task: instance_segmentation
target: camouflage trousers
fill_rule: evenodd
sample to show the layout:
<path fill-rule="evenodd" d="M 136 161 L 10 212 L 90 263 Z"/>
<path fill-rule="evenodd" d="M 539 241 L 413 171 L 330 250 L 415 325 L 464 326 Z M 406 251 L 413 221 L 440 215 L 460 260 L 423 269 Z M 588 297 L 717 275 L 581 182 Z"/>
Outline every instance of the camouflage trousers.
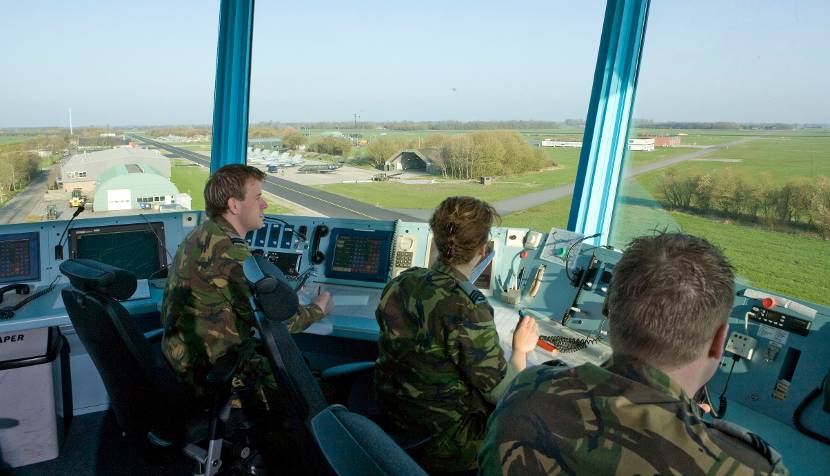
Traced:
<path fill-rule="evenodd" d="M 415 452 L 415 458 L 429 473 L 447 473 L 473 470 L 477 468 L 477 454 L 486 433 L 486 425 L 488 416 L 482 413 L 467 414 L 459 421 L 444 431 L 434 436 Z"/>

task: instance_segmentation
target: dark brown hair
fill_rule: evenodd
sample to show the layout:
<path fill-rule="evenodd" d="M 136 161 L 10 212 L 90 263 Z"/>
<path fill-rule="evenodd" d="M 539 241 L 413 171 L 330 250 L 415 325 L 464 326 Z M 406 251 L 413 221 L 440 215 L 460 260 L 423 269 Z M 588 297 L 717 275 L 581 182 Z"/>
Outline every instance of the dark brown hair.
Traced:
<path fill-rule="evenodd" d="M 718 327 L 727 321 L 734 297 L 734 277 L 733 268 L 721 251 L 703 238 L 677 233 L 662 233 L 655 236 L 640 237 L 633 240 L 614 269 L 614 273 L 607 300 L 611 344 L 615 352 L 628 355 L 649 362 L 657 362 L 671 366 L 687 363 L 698 357 L 701 347 L 713 337 Z"/>
<path fill-rule="evenodd" d="M 223 215 L 228 209 L 227 203 L 230 198 L 245 199 L 245 186 L 249 179 L 261 181 L 266 177 L 265 173 L 254 167 L 242 164 L 230 164 L 219 169 L 208 179 L 204 191 L 206 213 L 212 218 Z"/>
<path fill-rule="evenodd" d="M 463 264 L 468 262 L 474 257 L 477 250 L 487 242 L 491 225 L 500 220 L 499 215 L 492 206 L 487 203 L 472 197 L 448 197 L 437 208 L 431 217 L 430 224 L 434 237 L 436 247 L 440 253 L 440 260 L 446 264 Z"/>

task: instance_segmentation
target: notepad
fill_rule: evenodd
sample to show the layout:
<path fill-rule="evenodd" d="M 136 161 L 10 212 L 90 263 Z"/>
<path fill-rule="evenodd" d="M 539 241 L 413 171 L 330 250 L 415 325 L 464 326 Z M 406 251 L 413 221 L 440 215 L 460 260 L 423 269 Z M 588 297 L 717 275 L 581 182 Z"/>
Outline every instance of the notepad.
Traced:
<path fill-rule="evenodd" d="M 368 303 L 369 295 L 341 295 L 337 294 L 333 296 L 334 303 L 336 307 L 345 306 L 366 306 Z"/>

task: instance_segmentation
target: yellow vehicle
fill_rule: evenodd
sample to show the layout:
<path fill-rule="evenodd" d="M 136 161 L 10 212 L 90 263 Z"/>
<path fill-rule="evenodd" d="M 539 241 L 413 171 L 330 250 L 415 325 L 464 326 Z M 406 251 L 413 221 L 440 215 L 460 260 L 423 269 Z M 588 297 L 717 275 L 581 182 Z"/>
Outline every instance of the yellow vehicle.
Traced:
<path fill-rule="evenodd" d="M 72 192 L 71 197 L 68 204 L 72 207 L 76 207 L 80 206 L 85 205 L 86 200 L 86 196 L 82 194 L 82 189 L 78 188 L 74 188 Z"/>

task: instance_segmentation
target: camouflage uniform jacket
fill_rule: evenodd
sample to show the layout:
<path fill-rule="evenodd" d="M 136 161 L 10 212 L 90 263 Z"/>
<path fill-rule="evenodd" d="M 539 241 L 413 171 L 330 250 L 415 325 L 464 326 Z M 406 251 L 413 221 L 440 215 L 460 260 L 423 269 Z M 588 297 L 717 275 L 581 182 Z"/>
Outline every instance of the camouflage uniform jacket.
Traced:
<path fill-rule="evenodd" d="M 375 314 L 380 328 L 379 355 L 376 363 L 375 378 L 379 405 L 394 425 L 405 432 L 433 436 L 422 450 L 424 457 L 415 457 L 430 471 L 455 471 L 475 468 L 477 451 L 483 437 L 487 418 L 493 407 L 484 397 L 504 379 L 507 366 L 494 323 L 492 309 L 483 295 L 472 287 L 464 275 L 439 261 L 429 269 L 415 268 L 405 271 L 386 286 Z"/>
<path fill-rule="evenodd" d="M 615 354 L 603 367 L 587 364 L 569 369 L 538 366 L 520 373 L 503 397 L 490 419 L 486 439 L 479 456 L 481 475 L 602 475 L 631 474 L 654 475 L 721 475 L 788 474 L 778 453 L 757 436 L 735 425 L 719 421 L 709 423 L 702 420 L 697 406 L 676 382 L 657 369 Z"/>
<path fill-rule="evenodd" d="M 164 294 L 161 316 L 164 332 L 162 350 L 174 369 L 198 398 L 204 393 L 200 383 L 213 363 L 232 349 L 239 353 L 243 362 L 236 383 L 255 388 L 260 399 L 264 399 L 263 391 L 277 387 L 263 350 L 258 349 L 258 341 L 253 334 L 254 318 L 249 302 L 250 290 L 242 270 L 242 264 L 251 254 L 245 241 L 224 218 L 218 217 L 203 222 L 191 232 L 180 245 L 170 270 Z M 296 315 L 285 322 L 290 332 L 299 332 L 324 316 L 321 310 L 316 304 L 299 308 Z"/>

